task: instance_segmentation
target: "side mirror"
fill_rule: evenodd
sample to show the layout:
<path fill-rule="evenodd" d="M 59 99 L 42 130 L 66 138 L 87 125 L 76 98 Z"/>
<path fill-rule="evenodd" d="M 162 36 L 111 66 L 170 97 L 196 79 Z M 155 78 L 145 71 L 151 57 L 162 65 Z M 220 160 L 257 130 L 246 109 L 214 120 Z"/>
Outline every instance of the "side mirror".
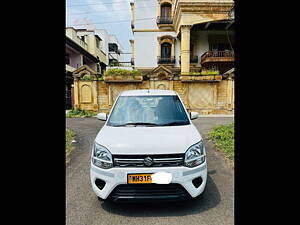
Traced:
<path fill-rule="evenodd" d="M 198 118 L 199 116 L 198 112 L 190 112 L 190 119 L 193 120 Z"/>
<path fill-rule="evenodd" d="M 104 121 L 108 120 L 107 119 L 107 117 L 106 113 L 98 113 L 97 116 L 98 119 Z"/>

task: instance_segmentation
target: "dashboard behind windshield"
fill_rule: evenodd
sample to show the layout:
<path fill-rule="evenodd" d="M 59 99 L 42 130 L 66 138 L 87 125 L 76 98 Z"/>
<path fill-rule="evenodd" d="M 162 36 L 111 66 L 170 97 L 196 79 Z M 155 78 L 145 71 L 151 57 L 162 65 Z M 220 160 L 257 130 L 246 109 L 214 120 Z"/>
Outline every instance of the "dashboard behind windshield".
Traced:
<path fill-rule="evenodd" d="M 178 96 L 120 96 L 117 101 L 113 109 L 107 125 L 112 126 L 140 125 L 163 126 L 167 126 L 186 125 L 190 124 L 188 117 L 182 104 Z"/>

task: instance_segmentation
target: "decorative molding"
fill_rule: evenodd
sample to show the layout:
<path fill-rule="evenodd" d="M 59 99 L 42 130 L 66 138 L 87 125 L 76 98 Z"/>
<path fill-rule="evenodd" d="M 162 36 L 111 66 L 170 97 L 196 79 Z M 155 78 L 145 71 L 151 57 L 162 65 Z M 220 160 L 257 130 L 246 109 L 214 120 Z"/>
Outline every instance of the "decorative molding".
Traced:
<path fill-rule="evenodd" d="M 176 5 L 175 12 L 174 10 L 173 24 L 177 34 L 180 32 L 180 26 L 187 23 L 192 25 L 197 24 L 213 21 L 228 19 L 229 19 L 228 13 L 232 8 L 234 5 L 234 1 L 226 3 L 222 2 L 178 2 Z M 187 16 L 192 17 L 196 18 L 194 19 L 190 19 L 186 21 L 185 20 Z M 184 13 L 185 17 L 183 18 L 182 16 Z"/>
<path fill-rule="evenodd" d="M 77 80 L 81 78 L 85 75 L 90 75 L 94 77 L 95 78 L 97 78 L 98 75 L 96 71 L 92 70 L 89 66 L 85 65 L 82 66 L 74 71 L 73 70 L 72 76 L 73 74 L 73 78 Z"/>
<path fill-rule="evenodd" d="M 171 44 L 174 44 L 175 42 L 176 37 L 174 37 L 170 35 L 164 35 L 160 37 L 157 37 L 158 42 L 160 43 L 158 44 L 161 44 L 165 42 L 167 42 Z"/>

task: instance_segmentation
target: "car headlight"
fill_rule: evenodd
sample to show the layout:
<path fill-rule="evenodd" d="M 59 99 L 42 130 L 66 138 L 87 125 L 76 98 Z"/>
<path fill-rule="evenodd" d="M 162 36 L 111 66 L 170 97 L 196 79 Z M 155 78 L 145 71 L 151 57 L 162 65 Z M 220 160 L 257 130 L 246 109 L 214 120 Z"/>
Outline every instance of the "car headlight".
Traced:
<path fill-rule="evenodd" d="M 205 158 L 203 141 L 202 139 L 201 141 L 193 145 L 186 151 L 185 155 L 185 159 L 184 164 L 186 167 L 190 167 L 190 168 L 198 166 L 205 162 Z"/>
<path fill-rule="evenodd" d="M 92 157 L 92 161 L 93 165 L 94 165 L 100 168 L 107 169 L 111 168 L 113 167 L 112 156 L 110 152 L 103 146 L 98 144 L 95 142 L 94 141 Z"/>

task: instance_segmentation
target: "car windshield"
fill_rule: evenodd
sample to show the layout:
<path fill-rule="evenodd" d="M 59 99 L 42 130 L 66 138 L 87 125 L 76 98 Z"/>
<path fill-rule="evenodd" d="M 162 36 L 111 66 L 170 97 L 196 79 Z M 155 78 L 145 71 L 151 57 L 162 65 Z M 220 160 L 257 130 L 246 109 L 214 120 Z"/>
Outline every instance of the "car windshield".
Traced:
<path fill-rule="evenodd" d="M 108 122 L 107 121 L 107 125 L 112 126 L 171 126 L 186 125 L 190 124 L 190 123 L 184 108 L 178 96 L 120 96 L 117 101 L 114 107 Z"/>

